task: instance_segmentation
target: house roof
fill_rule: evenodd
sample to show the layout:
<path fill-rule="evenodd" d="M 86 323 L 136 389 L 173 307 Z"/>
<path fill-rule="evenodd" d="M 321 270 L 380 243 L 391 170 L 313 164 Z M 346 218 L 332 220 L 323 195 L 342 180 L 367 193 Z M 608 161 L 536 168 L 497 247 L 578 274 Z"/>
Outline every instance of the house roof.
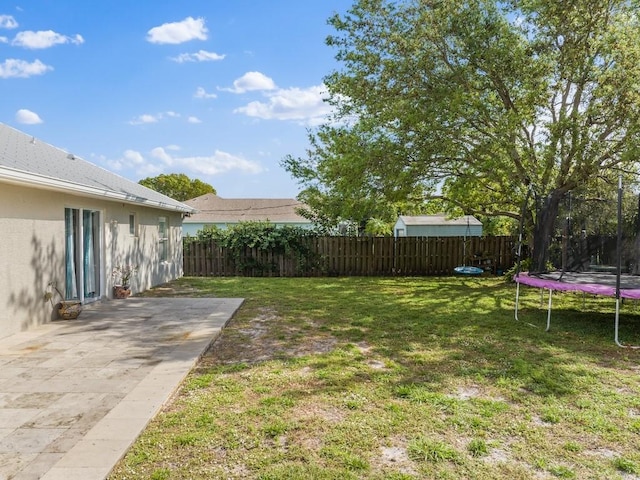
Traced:
<path fill-rule="evenodd" d="M 471 215 L 467 215 L 457 218 L 449 218 L 443 214 L 439 214 L 435 215 L 403 216 L 399 217 L 406 226 L 442 226 L 444 225 L 449 226 L 455 225 L 464 226 L 482 226 L 482 223 L 478 219 Z"/>
<path fill-rule="evenodd" d="M 276 199 L 242 198 L 230 199 L 222 198 L 214 194 L 206 194 L 184 202 L 198 211 L 184 220 L 184 223 L 236 223 L 242 221 L 268 221 L 274 223 L 309 223 L 309 220 L 296 213 L 297 209 L 305 206 L 295 199 L 286 198 Z"/>
<path fill-rule="evenodd" d="M 72 154 L 37 139 L 0 122 L 0 182 L 5 182 L 85 196 L 103 198 L 133 204 L 140 204 L 162 209 L 189 213 L 193 211 L 191 207 L 145 187 L 80 158 Z"/>

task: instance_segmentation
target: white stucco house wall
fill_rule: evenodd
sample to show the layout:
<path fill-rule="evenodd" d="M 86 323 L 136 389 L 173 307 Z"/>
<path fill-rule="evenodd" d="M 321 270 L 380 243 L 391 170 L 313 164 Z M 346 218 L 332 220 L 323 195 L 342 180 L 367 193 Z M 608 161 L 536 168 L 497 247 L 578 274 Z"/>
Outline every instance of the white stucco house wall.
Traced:
<path fill-rule="evenodd" d="M 49 282 L 55 282 L 66 297 L 86 303 L 112 297 L 112 288 L 116 281 L 110 274 L 117 265 L 137 265 L 139 270 L 132 280 L 132 289 L 134 293 L 179 277 L 182 273 L 182 218 L 194 210 L 190 207 L 115 174 L 0 122 L 0 271 L 0 338 L 55 319 L 52 305 L 43 298 Z"/>
<path fill-rule="evenodd" d="M 394 226 L 394 237 L 449 237 L 456 236 L 478 237 L 482 236 L 482 224 L 478 219 L 471 215 L 466 215 L 455 219 L 449 218 L 443 214 L 436 215 L 400 216 Z"/>
<path fill-rule="evenodd" d="M 278 227 L 287 225 L 304 228 L 311 228 L 314 224 L 298 213 L 298 209 L 303 208 L 304 204 L 295 199 L 287 198 L 225 198 L 209 193 L 183 202 L 197 211 L 184 220 L 183 227 L 184 235 L 196 236 L 198 232 L 206 227 L 216 227 L 224 229 L 242 222 L 268 222 Z"/>

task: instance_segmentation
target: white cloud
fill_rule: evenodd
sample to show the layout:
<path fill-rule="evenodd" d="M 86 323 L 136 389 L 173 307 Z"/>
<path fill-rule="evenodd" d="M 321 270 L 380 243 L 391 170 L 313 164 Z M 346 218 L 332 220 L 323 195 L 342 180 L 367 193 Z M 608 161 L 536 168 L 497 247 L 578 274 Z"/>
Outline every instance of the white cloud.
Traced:
<path fill-rule="evenodd" d="M 70 43 L 78 45 L 84 43 L 84 40 L 82 36 L 78 34 L 72 37 L 66 36 L 55 32 L 51 30 L 45 31 L 23 31 L 18 33 L 12 41 L 12 45 L 31 49 L 40 49 L 49 48 L 55 45 Z"/>
<path fill-rule="evenodd" d="M 161 115 L 143 114 L 136 117 L 130 121 L 128 122 L 132 125 L 148 124 L 152 123 L 156 123 L 163 117 Z"/>
<path fill-rule="evenodd" d="M 171 118 L 178 118 L 182 116 L 180 114 L 172 111 L 168 111 L 155 114 L 142 114 L 132 119 L 128 123 L 132 125 L 137 125 L 157 123 L 162 120 L 168 117 Z"/>
<path fill-rule="evenodd" d="M 23 124 L 27 124 L 32 125 L 39 124 L 43 123 L 43 121 L 38 114 L 34 112 L 27 109 L 21 109 L 16 112 L 15 117 L 16 122 Z"/>
<path fill-rule="evenodd" d="M 0 63 L 0 78 L 26 78 L 37 75 L 41 75 L 52 69 L 53 71 L 53 67 L 46 65 L 37 59 L 31 63 L 23 60 L 15 59 L 7 59 L 2 63 Z"/>
<path fill-rule="evenodd" d="M 153 177 L 163 173 L 162 165 L 151 163 L 144 163 L 136 168 L 136 174 L 143 178 L 148 177 Z"/>
<path fill-rule="evenodd" d="M 0 37 L 0 43 L 8 43 L 9 41 L 7 37 L 1 36 Z"/>
<path fill-rule="evenodd" d="M 195 124 L 199 124 L 203 122 L 197 117 L 193 116 L 189 116 L 187 120 L 189 122 L 187 123 Z"/>
<path fill-rule="evenodd" d="M 144 157 L 143 154 L 135 150 L 129 149 L 124 151 L 122 158 L 112 160 L 107 162 L 104 157 L 101 159 L 102 163 L 107 164 L 109 169 L 113 171 L 121 171 L 127 168 L 135 167 L 137 173 L 146 177 L 160 173 L 160 169 L 152 164 L 149 164 Z"/>
<path fill-rule="evenodd" d="M 213 155 L 205 156 L 181 157 L 173 156 L 162 147 L 157 147 L 152 150 L 151 155 L 154 158 L 161 161 L 165 166 L 170 167 L 175 171 L 181 169 L 196 175 L 215 175 L 235 170 L 246 173 L 254 174 L 262 172 L 263 168 L 257 163 L 222 151 L 216 150 Z"/>
<path fill-rule="evenodd" d="M 136 165 L 140 165 L 145 163 L 144 157 L 141 153 L 134 150 L 127 149 L 124 153 L 124 160 L 131 164 L 132 163 Z"/>
<path fill-rule="evenodd" d="M 223 60 L 226 55 L 221 55 L 214 52 L 210 52 L 203 50 L 199 50 L 198 52 L 192 53 L 185 53 L 181 54 L 176 57 L 170 57 L 170 59 L 174 61 L 179 63 L 192 62 L 199 62 L 216 61 Z"/>
<path fill-rule="evenodd" d="M 151 43 L 160 44 L 180 44 L 195 39 L 206 40 L 208 30 L 205 26 L 205 22 L 203 18 L 194 19 L 193 17 L 188 17 L 179 22 L 165 23 L 159 26 L 151 28 L 147 33 L 147 41 Z"/>
<path fill-rule="evenodd" d="M 166 151 L 163 147 L 156 147 L 150 152 L 152 157 L 153 157 L 160 160 L 167 165 L 172 165 L 173 163 L 172 158 Z"/>
<path fill-rule="evenodd" d="M 298 88 L 280 89 L 275 92 L 266 94 L 268 98 L 268 102 L 254 101 L 245 106 L 235 109 L 233 113 L 241 113 L 251 117 L 264 119 L 291 120 L 310 125 L 317 125 L 325 122 L 332 110 L 331 106 L 322 100 L 327 97 L 326 87 L 321 85 L 303 89 Z"/>
<path fill-rule="evenodd" d="M 13 29 L 18 27 L 18 24 L 14 17 L 10 15 L 0 15 L 0 28 L 9 29 Z"/>
<path fill-rule="evenodd" d="M 187 157 L 175 155 L 181 148 L 176 145 L 168 145 L 164 147 L 157 147 L 151 150 L 147 156 L 135 150 L 126 150 L 121 158 L 109 161 L 105 159 L 101 160 L 110 170 L 121 171 L 127 168 L 133 168 L 136 174 L 142 178 L 169 172 L 173 173 L 182 172 L 191 177 L 198 178 L 217 175 L 233 171 L 249 174 L 257 174 L 265 171 L 260 164 L 229 153 L 217 150 L 211 155 Z"/>
<path fill-rule="evenodd" d="M 198 87 L 195 93 L 194 94 L 194 98 L 207 99 L 213 99 L 218 97 L 215 93 L 207 93 L 205 89 L 202 87 Z"/>
<path fill-rule="evenodd" d="M 244 93 L 250 91 L 264 91 L 273 90 L 277 88 L 273 80 L 260 72 L 251 71 L 246 73 L 241 77 L 237 79 L 233 82 L 233 88 L 221 88 L 221 90 L 228 91 L 234 93 Z"/>

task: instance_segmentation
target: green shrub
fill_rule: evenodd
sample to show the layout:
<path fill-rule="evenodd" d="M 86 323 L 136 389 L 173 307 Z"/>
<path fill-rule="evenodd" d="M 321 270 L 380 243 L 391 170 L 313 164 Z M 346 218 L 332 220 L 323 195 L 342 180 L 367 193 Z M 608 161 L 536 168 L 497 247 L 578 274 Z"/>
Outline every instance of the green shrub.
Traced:
<path fill-rule="evenodd" d="M 303 272 L 322 267 L 319 257 L 313 253 L 309 245 L 309 239 L 319 236 L 316 230 L 287 225 L 279 227 L 270 222 L 254 221 L 247 222 L 241 222 L 226 229 L 222 229 L 216 226 L 205 227 L 197 233 L 197 240 L 204 241 L 213 241 L 220 247 L 225 248 L 229 251 L 236 267 L 239 271 L 255 270 L 259 272 L 277 272 L 279 266 L 274 262 L 266 262 L 247 254 L 248 249 L 271 252 L 275 255 L 285 255 L 296 260 L 298 272 Z M 185 247 L 188 251 L 188 242 Z"/>

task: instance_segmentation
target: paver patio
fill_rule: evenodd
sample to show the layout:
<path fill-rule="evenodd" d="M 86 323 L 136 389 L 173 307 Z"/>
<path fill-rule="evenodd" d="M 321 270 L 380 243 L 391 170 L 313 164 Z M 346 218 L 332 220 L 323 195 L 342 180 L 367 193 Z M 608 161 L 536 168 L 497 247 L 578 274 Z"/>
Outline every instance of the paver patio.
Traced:
<path fill-rule="evenodd" d="M 103 301 L 86 307 L 78 319 L 50 323 L 31 330 L 0 339 L 0 480 L 89 480 L 105 478 L 150 420 L 171 397 L 182 381 L 240 306 L 243 299 L 195 298 L 130 298 L 126 300 Z"/>

